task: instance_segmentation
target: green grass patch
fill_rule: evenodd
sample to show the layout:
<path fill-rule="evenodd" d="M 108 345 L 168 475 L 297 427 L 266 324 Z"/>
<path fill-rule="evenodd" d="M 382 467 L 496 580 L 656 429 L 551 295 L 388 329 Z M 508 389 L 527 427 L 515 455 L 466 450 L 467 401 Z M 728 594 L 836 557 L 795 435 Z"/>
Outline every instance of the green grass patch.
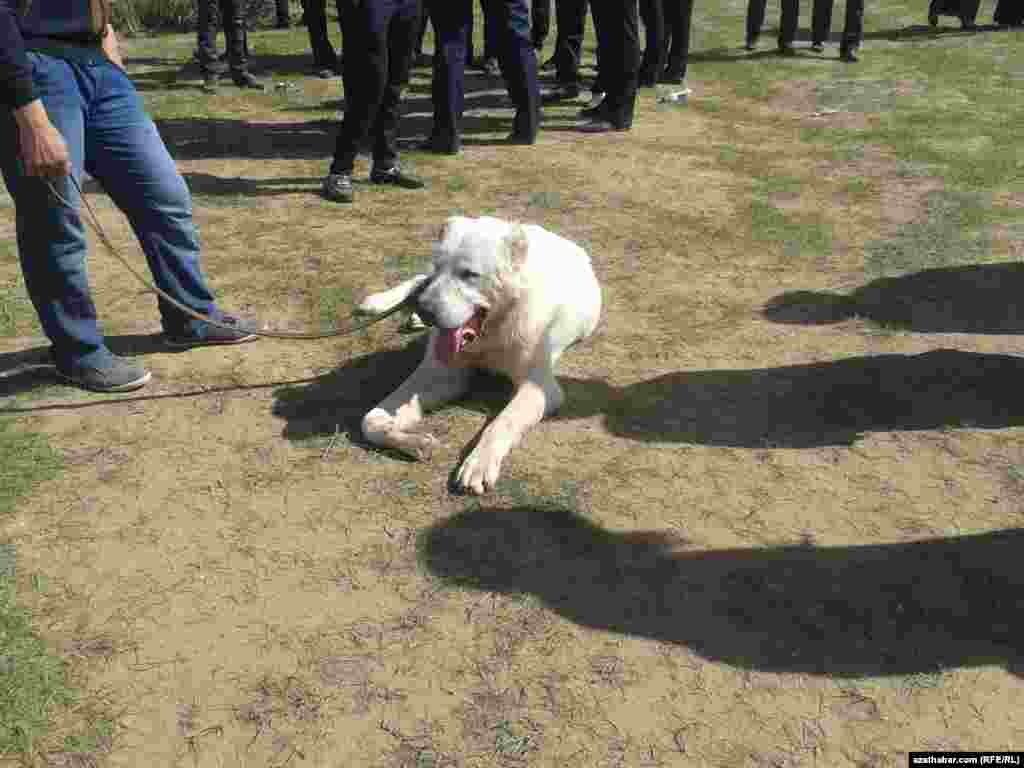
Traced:
<path fill-rule="evenodd" d="M 67 686 L 63 661 L 49 653 L 44 643 L 32 631 L 29 613 L 15 604 L 15 594 L 13 578 L 0 575 L 0 756 L 31 753 L 36 740 L 45 734 L 49 728 L 51 709 L 54 705 L 71 705 L 76 699 L 74 692 Z"/>
<path fill-rule="evenodd" d="M 991 251 L 991 239 L 984 226 L 993 218 L 991 205 L 986 195 L 946 190 L 930 194 L 925 201 L 925 220 L 909 223 L 891 238 L 869 242 L 865 248 L 865 270 L 868 278 L 889 277 L 927 269 L 977 263 L 984 261 Z"/>
<path fill-rule="evenodd" d="M 24 334 L 38 329 L 34 309 L 20 279 L 0 281 L 0 337 L 11 337 Z"/>
<path fill-rule="evenodd" d="M 32 630 L 29 612 L 15 604 L 16 549 L 12 543 L 0 542 L 0 756 L 31 753 L 35 741 L 48 731 L 52 706 L 71 705 L 75 700 L 75 693 L 67 686 L 63 661 L 49 653 L 44 643 Z M 51 449 L 43 436 L 17 431 L 12 421 L 4 419 L 0 421 L 0 514 L 12 510 L 17 500 L 39 482 L 53 476 L 60 466 L 60 456 Z"/>
<path fill-rule="evenodd" d="M 818 217 L 802 214 L 798 216 L 788 214 L 766 201 L 756 198 L 751 201 L 749 216 L 752 237 L 759 242 L 774 242 L 783 244 L 784 252 L 787 257 L 827 254 L 831 252 L 832 242 L 831 229 L 826 222 Z"/>
<path fill-rule="evenodd" d="M 329 330 L 337 327 L 342 318 L 346 318 L 351 314 L 355 301 L 355 294 L 351 285 L 331 283 L 320 288 L 317 298 L 317 308 L 320 325 L 322 330 Z"/>
<path fill-rule="evenodd" d="M 0 418 L 0 515 L 13 511 L 17 500 L 39 483 L 52 478 L 62 466 L 62 458 L 49 444 L 45 436 L 18 430 L 10 419 Z"/>

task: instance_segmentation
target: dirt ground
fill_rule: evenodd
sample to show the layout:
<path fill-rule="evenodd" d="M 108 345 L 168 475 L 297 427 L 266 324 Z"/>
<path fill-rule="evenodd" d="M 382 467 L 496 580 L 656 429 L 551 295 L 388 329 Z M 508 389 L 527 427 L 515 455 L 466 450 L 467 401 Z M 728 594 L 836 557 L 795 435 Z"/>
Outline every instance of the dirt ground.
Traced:
<path fill-rule="evenodd" d="M 911 749 L 1019 749 L 1024 742 L 1022 514 L 1024 456 L 1023 262 L 1020 228 L 993 228 L 982 259 L 929 272 L 875 273 L 866 254 L 925 225 L 942 180 L 902 175 L 896 159 L 875 146 L 850 159 L 799 140 L 801 127 L 821 120 L 798 84 L 735 124 L 735 115 L 699 108 L 659 109 L 647 95 L 633 135 L 585 139 L 551 129 L 534 149 L 470 145 L 462 158 L 416 160 L 433 193 L 360 189 L 356 206 L 342 211 L 315 197 L 329 133 L 312 135 L 309 155 L 234 157 L 179 148 L 180 169 L 193 186 L 209 273 L 226 306 L 298 326 L 317 322 L 332 296 L 354 297 L 379 288 L 426 260 L 429 237 L 453 209 L 540 222 L 589 246 L 605 293 L 604 317 L 597 336 L 565 357 L 560 373 L 568 397 L 563 413 L 537 427 L 508 459 L 499 492 L 479 500 L 451 495 L 446 483 L 462 449 L 507 395 L 499 381 L 482 380 L 482 394 L 428 418 L 443 446 L 429 463 L 413 463 L 362 445 L 358 418 L 415 364 L 421 347 L 390 321 L 351 338 L 169 353 L 160 347 L 154 301 L 100 251 L 89 262 L 97 301 L 115 352 L 141 356 L 155 380 L 140 393 L 117 397 L 86 395 L 28 373 L 5 380 L 3 407 L 62 451 L 66 469 L 0 524 L 0 538 L 17 544 L 20 572 L 46 574 L 49 587 L 25 597 L 45 638 L 66 657 L 86 696 L 76 718 L 112 718 L 115 736 L 93 756 L 104 766 L 638 767 L 669 766 L 899 766 Z M 766 210 L 790 227 L 773 239 L 751 230 L 752 164 L 801 183 L 766 192 Z M 128 228 L 103 194 L 88 193 L 120 247 L 139 260 Z M 43 341 L 36 336 L 0 339 L 7 362 L 29 360 Z M 13 210 L 0 209 L 3 236 L 13 233 Z M 709 100 L 718 85 L 695 81 L 694 93 Z M 827 248 L 798 233 L 829 231 Z M 55 751 L 49 765 L 74 764 Z"/>

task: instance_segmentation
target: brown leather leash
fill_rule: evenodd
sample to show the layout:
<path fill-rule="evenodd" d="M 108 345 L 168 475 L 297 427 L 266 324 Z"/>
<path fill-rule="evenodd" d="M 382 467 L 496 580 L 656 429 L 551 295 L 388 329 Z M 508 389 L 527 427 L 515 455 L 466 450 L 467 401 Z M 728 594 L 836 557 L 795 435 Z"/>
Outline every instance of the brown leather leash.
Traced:
<path fill-rule="evenodd" d="M 136 269 L 115 247 L 103 228 L 95 211 L 83 192 L 77 179 L 72 173 L 69 177 L 77 192 L 86 213 L 85 221 L 93 230 L 100 241 L 111 255 L 117 260 L 146 288 L 191 317 L 215 327 L 237 332 L 242 332 L 269 338 L 305 340 L 316 340 L 351 334 L 369 327 L 406 308 L 412 308 L 428 281 L 424 281 L 403 301 L 378 315 L 362 320 L 357 320 L 346 326 L 323 332 L 312 332 L 272 330 L 241 323 L 230 325 L 220 323 L 189 308 L 159 288 Z M 75 207 L 58 192 L 52 180 L 47 179 L 46 182 L 55 198 L 63 205 L 74 211 Z"/>

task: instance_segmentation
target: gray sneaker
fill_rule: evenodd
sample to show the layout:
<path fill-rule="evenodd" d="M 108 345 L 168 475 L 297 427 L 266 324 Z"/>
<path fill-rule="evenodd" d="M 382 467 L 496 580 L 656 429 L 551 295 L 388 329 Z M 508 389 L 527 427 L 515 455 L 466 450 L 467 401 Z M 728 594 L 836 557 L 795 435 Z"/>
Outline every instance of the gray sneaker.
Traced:
<path fill-rule="evenodd" d="M 324 179 L 321 192 L 323 197 L 330 201 L 342 203 L 352 203 L 354 195 L 351 174 L 337 174 L 331 173 Z"/>
<path fill-rule="evenodd" d="M 84 389 L 96 392 L 124 392 L 140 388 L 150 381 L 152 375 L 141 366 L 124 358 L 113 356 L 109 365 L 101 368 L 81 365 L 73 365 L 66 369 L 57 364 L 56 371 L 58 376 L 68 382 Z"/>

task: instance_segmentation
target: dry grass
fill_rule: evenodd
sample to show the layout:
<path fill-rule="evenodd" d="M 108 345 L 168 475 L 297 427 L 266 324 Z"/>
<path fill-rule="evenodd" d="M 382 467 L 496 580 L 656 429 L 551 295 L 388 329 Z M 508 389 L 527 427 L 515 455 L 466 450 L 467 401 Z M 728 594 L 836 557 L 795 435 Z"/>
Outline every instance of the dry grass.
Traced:
<path fill-rule="evenodd" d="M 408 157 L 433 188 L 423 195 L 361 186 L 353 208 L 338 209 L 314 195 L 333 130 L 294 110 L 332 111 L 320 82 L 296 96 L 219 96 L 189 113 L 159 65 L 137 67 L 191 185 L 212 279 L 227 305 L 296 325 L 320 324 L 359 295 L 414 271 L 441 219 L 455 210 L 536 221 L 588 245 L 605 290 L 605 317 L 596 338 L 564 359 L 565 411 L 534 430 L 509 460 L 499 492 L 481 503 L 448 495 L 447 476 L 463 447 L 506 396 L 501 383 L 483 379 L 481 394 L 429 418 L 444 444 L 430 464 L 411 463 L 362 445 L 357 428 L 362 411 L 415 365 L 420 348 L 388 325 L 319 345 L 274 343 L 170 355 L 154 347 L 155 308 L 107 258 L 90 262 L 97 302 L 115 346 L 143 355 L 156 380 L 145 392 L 114 398 L 80 394 L 25 373 L 2 380 L 5 407 L 64 454 L 64 472 L 0 522 L 0 540 L 17 543 L 20 573 L 45 575 L 47 589 L 23 592 L 43 638 L 66 658 L 87 707 L 61 711 L 49 742 L 25 761 L 56 766 L 367 766 L 374 768 L 749 766 L 901 766 L 909 749 L 1012 749 L 1024 734 L 1019 558 L 1023 484 L 1021 189 L 1013 183 L 963 189 L 875 137 L 892 111 L 921 94 L 917 80 L 873 81 L 842 91 L 801 80 L 771 84 L 764 98 L 737 98 L 732 81 L 696 75 L 691 107 L 659 111 L 647 94 L 633 134 L 593 140 L 550 129 L 535 149 L 487 145 L 507 130 L 507 110 L 475 128 L 463 158 Z M 103 196 L 92 194 L 120 248 L 133 248 L 129 228 Z M 41 340 L 22 336 L 0 341 L 14 363 Z M 87 744 L 64 738 L 102 720 L 113 725 Z M 16 285 L 16 265 L 0 265 L 0 286 Z M 569 123 L 569 111 L 550 110 L 552 125 Z M 167 50 L 187 49 L 185 38 L 168 38 Z M 834 144 L 817 133 L 832 120 Z"/>

